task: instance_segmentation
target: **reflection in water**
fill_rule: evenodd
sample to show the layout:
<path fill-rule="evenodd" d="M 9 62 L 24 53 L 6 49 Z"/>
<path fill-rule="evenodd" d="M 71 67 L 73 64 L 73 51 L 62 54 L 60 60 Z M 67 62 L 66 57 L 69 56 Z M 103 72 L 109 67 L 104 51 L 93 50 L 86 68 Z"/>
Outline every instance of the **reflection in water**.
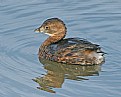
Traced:
<path fill-rule="evenodd" d="M 99 71 L 101 70 L 101 66 L 100 65 L 88 66 L 72 65 L 63 64 L 54 62 L 48 60 L 42 59 L 40 59 L 40 62 L 45 66 L 43 67 L 47 70 L 47 74 L 42 77 L 37 77 L 34 79 L 32 79 L 40 85 L 41 86 L 36 88 L 49 92 L 54 93 L 56 92 L 52 89 L 55 88 L 61 88 L 64 81 L 64 79 L 76 80 L 78 81 L 85 80 L 89 80 L 85 78 L 82 77 L 86 76 L 90 76 L 99 75 Z"/>

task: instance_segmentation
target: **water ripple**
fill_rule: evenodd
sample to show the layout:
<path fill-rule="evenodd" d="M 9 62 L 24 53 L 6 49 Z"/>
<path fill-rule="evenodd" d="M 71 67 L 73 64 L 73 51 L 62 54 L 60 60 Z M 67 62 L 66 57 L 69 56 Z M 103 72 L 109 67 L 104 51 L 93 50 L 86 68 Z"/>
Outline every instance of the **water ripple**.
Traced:
<path fill-rule="evenodd" d="M 0 16 L 1 20 L 0 25 L 0 66 L 1 64 L 0 73 L 0 87 L 1 85 L 0 93 L 0 97 L 50 97 L 78 97 L 82 96 L 91 97 L 98 96 L 105 97 L 109 96 L 112 97 L 117 96 L 115 97 L 120 97 L 121 93 L 120 94 L 121 88 L 121 81 L 120 83 L 121 77 L 120 75 L 121 71 L 121 62 L 120 58 L 121 53 L 120 49 L 121 49 L 120 43 L 121 39 L 121 26 L 120 28 L 121 22 L 121 11 L 120 0 L 100 0 L 102 1 L 96 0 L 74 0 L 66 1 L 58 0 L 60 1 L 55 0 L 51 1 L 32 0 L 28 1 L 24 0 L 0 0 Z M 73 69 L 70 69 L 70 67 L 66 67 L 52 66 L 48 65 L 44 66 L 39 62 L 37 53 L 40 45 L 47 37 L 46 35 L 36 34 L 32 31 L 36 28 L 43 22 L 42 21 L 50 17 L 58 17 L 64 20 L 67 26 L 68 30 L 67 37 L 79 37 L 86 38 L 95 43 L 100 44 L 104 51 L 107 53 L 106 58 L 106 63 L 102 66 L 102 70 L 91 75 L 81 75 L 83 70 L 78 68 L 78 71 L 74 72 L 70 72 L 75 70 L 72 65 Z M 54 95 L 43 91 L 39 91 L 36 87 L 38 87 L 37 83 L 33 83 L 32 79 L 36 79 L 37 81 L 41 79 L 47 78 L 49 77 L 53 77 L 59 81 L 63 81 L 62 87 L 60 89 L 49 87 L 42 87 L 42 83 L 38 84 L 40 89 L 49 89 L 57 93 Z M 60 72 L 64 74 L 60 74 L 57 76 L 52 76 L 53 68 L 55 73 Z M 71 75 L 78 74 L 75 76 Z M 57 83 L 54 84 L 57 85 Z"/>

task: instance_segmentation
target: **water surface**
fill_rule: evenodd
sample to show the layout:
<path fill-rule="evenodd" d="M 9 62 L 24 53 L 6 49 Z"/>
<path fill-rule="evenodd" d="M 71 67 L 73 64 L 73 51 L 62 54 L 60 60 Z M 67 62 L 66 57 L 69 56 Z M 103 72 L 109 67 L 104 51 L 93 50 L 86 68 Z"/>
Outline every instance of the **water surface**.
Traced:
<path fill-rule="evenodd" d="M 98 97 L 96 96 L 103 97 L 120 97 L 121 95 L 121 50 L 121 9 L 121 1 L 119 0 L 68 0 L 56 0 L 50 1 L 44 0 L 46 1 L 38 0 L 0 0 L 0 88 L 0 97 Z M 43 21 L 51 17 L 57 17 L 62 19 L 65 23 L 68 29 L 68 33 L 66 37 L 78 37 L 85 38 L 89 40 L 94 43 L 100 44 L 103 50 L 107 53 L 106 58 L 106 62 L 101 66 L 88 67 L 60 65 L 56 63 L 44 61 L 45 62 L 40 62 L 37 55 L 39 47 L 44 40 L 48 37 L 47 35 L 39 34 L 34 33 L 34 29 L 40 26 Z"/>

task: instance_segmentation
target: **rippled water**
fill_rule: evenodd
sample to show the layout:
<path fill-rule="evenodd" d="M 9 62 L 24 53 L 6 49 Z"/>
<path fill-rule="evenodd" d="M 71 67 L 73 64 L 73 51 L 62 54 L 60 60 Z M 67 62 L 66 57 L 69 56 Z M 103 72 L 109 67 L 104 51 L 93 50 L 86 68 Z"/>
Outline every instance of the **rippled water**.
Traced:
<path fill-rule="evenodd" d="M 119 0 L 55 0 L 51 1 L 33 0 L 0 0 L 0 97 L 98 97 L 96 96 L 103 97 L 121 97 L 121 1 Z M 107 53 L 106 58 L 106 62 L 102 66 L 84 67 L 78 66 L 74 66 L 60 65 L 56 63 L 50 62 L 44 60 L 40 63 L 38 59 L 37 52 L 38 54 L 38 49 L 41 44 L 47 37 L 46 35 L 38 34 L 34 33 L 34 29 L 38 27 L 43 21 L 51 17 L 58 17 L 62 19 L 66 23 L 68 30 L 67 37 L 80 37 L 85 38 L 95 43 L 100 44 L 105 52 Z"/>

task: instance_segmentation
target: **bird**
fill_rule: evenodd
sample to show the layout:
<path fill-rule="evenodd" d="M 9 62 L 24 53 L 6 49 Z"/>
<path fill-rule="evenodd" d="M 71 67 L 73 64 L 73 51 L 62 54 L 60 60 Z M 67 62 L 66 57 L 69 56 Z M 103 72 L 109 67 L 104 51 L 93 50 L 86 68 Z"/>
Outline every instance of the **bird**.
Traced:
<path fill-rule="evenodd" d="M 77 37 L 67 38 L 65 38 L 65 37 L 67 33 L 67 28 L 65 24 L 61 19 L 57 18 L 49 18 L 43 22 L 39 28 L 35 29 L 35 32 L 38 32 L 43 33 L 49 35 L 49 36 L 41 45 L 39 49 L 38 56 L 39 58 L 44 59 L 45 59 L 56 62 L 61 63 L 73 65 L 99 65 L 104 63 L 105 61 L 104 53 L 101 49 L 100 45 L 95 44 L 91 42 L 86 39 Z"/>

